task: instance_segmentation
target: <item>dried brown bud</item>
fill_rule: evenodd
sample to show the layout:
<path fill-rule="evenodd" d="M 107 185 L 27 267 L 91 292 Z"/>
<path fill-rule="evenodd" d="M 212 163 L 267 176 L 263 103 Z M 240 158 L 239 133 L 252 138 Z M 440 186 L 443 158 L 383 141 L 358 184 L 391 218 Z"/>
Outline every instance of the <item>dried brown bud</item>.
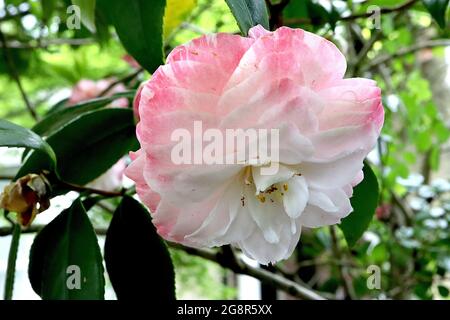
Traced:
<path fill-rule="evenodd" d="M 12 212 L 16 212 L 18 221 L 22 226 L 26 227 L 30 225 L 38 213 L 39 213 L 49 208 L 50 204 L 48 192 L 49 190 L 49 183 L 44 175 L 29 174 L 6 186 L 3 192 L 0 196 L 0 207 Z"/>

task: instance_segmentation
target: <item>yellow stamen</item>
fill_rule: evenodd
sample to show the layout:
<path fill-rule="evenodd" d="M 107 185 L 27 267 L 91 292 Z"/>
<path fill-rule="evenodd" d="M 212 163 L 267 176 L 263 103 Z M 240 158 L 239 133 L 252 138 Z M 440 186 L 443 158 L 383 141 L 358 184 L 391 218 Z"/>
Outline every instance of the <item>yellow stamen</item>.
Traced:
<path fill-rule="evenodd" d="M 256 196 L 261 203 L 264 203 L 266 199 L 264 195 L 260 194 Z"/>

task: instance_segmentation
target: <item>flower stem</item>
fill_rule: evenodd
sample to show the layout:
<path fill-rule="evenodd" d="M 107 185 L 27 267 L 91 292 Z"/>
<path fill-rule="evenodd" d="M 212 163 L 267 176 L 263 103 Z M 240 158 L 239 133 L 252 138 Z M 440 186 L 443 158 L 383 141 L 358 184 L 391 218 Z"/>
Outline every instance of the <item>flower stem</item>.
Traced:
<path fill-rule="evenodd" d="M 6 273 L 5 287 L 4 294 L 4 300 L 10 300 L 12 299 L 14 283 L 16 263 L 18 249 L 19 245 L 19 241 L 21 233 L 21 228 L 19 224 L 15 223 L 14 222 L 12 234 L 12 238 L 10 248 Z"/>

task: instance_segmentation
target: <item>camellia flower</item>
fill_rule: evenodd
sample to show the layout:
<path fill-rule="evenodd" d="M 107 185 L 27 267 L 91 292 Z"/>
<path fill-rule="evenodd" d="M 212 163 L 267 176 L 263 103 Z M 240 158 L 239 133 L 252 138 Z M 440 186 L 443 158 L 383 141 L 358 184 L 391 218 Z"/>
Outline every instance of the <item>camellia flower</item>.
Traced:
<path fill-rule="evenodd" d="M 302 30 L 283 27 L 271 33 L 258 25 L 249 31 L 249 37 L 227 34 L 207 35 L 175 48 L 168 56 L 166 65 L 161 66 L 139 92 L 135 102 L 139 110 L 140 121 L 137 128 L 141 149 L 132 155 L 133 161 L 126 173 L 136 184 L 138 195 L 150 209 L 159 234 L 168 240 L 195 247 L 231 244 L 239 248 L 247 255 L 265 264 L 289 257 L 298 243 L 302 227 L 317 227 L 336 224 L 353 210 L 349 201 L 353 187 L 362 180 L 363 160 L 373 147 L 380 133 L 384 118 L 379 89 L 373 80 L 359 78 L 343 79 L 346 68 L 346 59 L 335 45 L 323 38 Z M 180 127 L 192 132 L 194 121 L 201 121 L 204 129 L 215 128 L 224 131 L 230 128 L 279 129 L 278 168 L 277 174 L 265 175 L 261 171 L 269 164 L 262 162 L 227 164 L 173 164 L 171 153 L 175 143 L 171 138 L 172 133 Z"/>

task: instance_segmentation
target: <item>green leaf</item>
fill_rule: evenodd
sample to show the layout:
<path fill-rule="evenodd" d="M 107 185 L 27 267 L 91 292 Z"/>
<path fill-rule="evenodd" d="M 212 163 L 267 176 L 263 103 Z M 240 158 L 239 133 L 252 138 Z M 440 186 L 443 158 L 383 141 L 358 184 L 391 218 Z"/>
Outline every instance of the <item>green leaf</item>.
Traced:
<path fill-rule="evenodd" d="M 441 297 L 446 298 L 449 296 L 450 290 L 446 287 L 443 285 L 438 285 L 438 289 L 439 293 L 441 296 Z"/>
<path fill-rule="evenodd" d="M 64 98 L 56 103 L 51 107 L 49 109 L 46 113 L 45 115 L 48 115 L 57 111 L 59 111 L 67 107 L 68 105 L 69 98 Z"/>
<path fill-rule="evenodd" d="M 148 211 L 133 198 L 126 196 L 116 210 L 108 230 L 105 242 L 105 263 L 113 287 L 119 300 L 123 299 L 128 300 L 145 299 L 147 303 L 154 304 L 160 301 L 176 300 L 175 293 L 174 271 L 170 255 L 166 246 L 157 234 Z"/>
<path fill-rule="evenodd" d="M 132 109 L 114 108 L 95 110 L 84 114 L 70 122 L 55 132 L 48 136 L 47 141 L 54 151 L 58 160 L 57 172 L 61 180 L 75 184 L 83 185 L 93 180 L 105 172 L 129 151 L 137 149 L 138 145 L 135 134 L 134 116 Z M 33 152 L 26 160 L 16 176 L 20 177 L 30 173 L 34 173 L 50 169 L 40 154 Z"/>
<path fill-rule="evenodd" d="M 70 208 L 64 211 L 45 227 L 41 231 L 36 237 L 30 250 L 29 276 L 30 282 L 35 292 L 45 300 L 104 299 L 104 283 L 102 258 L 96 235 L 84 208 L 78 198 Z"/>
<path fill-rule="evenodd" d="M 58 130 L 64 125 L 85 113 L 107 106 L 108 104 L 117 99 L 122 97 L 133 98 L 135 94 L 135 91 L 128 91 L 126 92 L 122 92 L 109 97 L 105 97 L 88 100 L 71 106 L 67 106 L 67 99 L 62 100 L 53 106 L 51 110 L 46 117 L 36 124 L 31 130 L 40 135 L 41 136 L 48 136 Z M 29 153 L 30 149 L 26 149 L 22 156 L 23 161 Z"/>
<path fill-rule="evenodd" d="M 445 29 L 446 25 L 446 13 L 447 7 L 449 3 L 449 0 L 422 0 L 423 4 L 430 14 L 433 17 L 440 27 L 440 28 Z"/>
<path fill-rule="evenodd" d="M 94 33 L 96 32 L 95 17 L 95 12 L 96 0 L 72 0 L 72 5 L 77 5 L 80 9 L 81 21 L 86 28 L 91 32 Z"/>
<path fill-rule="evenodd" d="M 56 8 L 56 1 L 54 0 L 41 0 L 42 16 L 43 21 L 47 23 L 49 19 L 52 15 Z"/>
<path fill-rule="evenodd" d="M 259 24 L 263 26 L 265 29 L 269 30 L 269 22 L 267 8 L 264 0 L 225 0 L 234 16 L 242 33 L 246 36 L 248 33 L 249 29 Z"/>
<path fill-rule="evenodd" d="M 30 130 L 14 124 L 5 120 L 0 119 L 0 146 L 13 147 L 23 147 L 32 149 L 37 150 L 43 153 L 45 155 L 40 155 L 47 164 L 48 168 L 54 168 L 56 164 L 56 156 L 53 150 L 48 143 L 43 140 L 40 136 Z M 50 163 L 47 162 L 50 160 Z"/>
<path fill-rule="evenodd" d="M 163 20 L 166 3 L 166 0 L 130 0 L 126 1 L 122 0 L 98 0 L 97 4 L 108 16 L 109 19 L 115 27 L 117 33 L 124 47 L 136 60 L 139 64 L 149 72 L 153 73 L 160 65 L 164 63 L 163 46 Z"/>
<path fill-rule="evenodd" d="M 133 98 L 135 93 L 134 91 L 121 93 L 108 97 L 97 98 L 82 102 L 69 107 L 65 107 L 57 111 L 51 113 L 34 126 L 31 130 L 37 133 L 37 134 L 47 136 L 53 133 L 59 129 L 65 124 L 74 119 L 80 116 L 85 113 L 104 107 L 113 101 L 119 98 L 124 97 L 129 98 Z"/>
<path fill-rule="evenodd" d="M 373 217 L 378 203 L 379 191 L 378 182 L 376 177 L 370 166 L 365 163 L 363 169 L 364 177 L 363 181 L 354 188 L 352 198 L 350 199 L 354 211 L 348 216 L 344 218 L 339 226 L 343 232 L 349 247 L 354 246 L 357 241 L 368 227 Z"/>

